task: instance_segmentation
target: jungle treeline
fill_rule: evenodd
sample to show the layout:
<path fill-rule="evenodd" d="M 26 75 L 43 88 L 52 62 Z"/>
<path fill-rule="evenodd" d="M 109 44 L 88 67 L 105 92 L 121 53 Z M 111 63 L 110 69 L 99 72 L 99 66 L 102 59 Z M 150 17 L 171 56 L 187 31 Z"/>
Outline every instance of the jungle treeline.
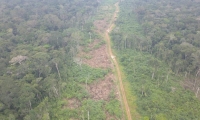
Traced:
<path fill-rule="evenodd" d="M 76 80 L 84 77 L 79 73 L 80 69 L 74 62 L 73 59 L 79 49 L 79 45 L 84 45 L 83 40 L 88 40 L 90 31 L 93 23 L 89 21 L 96 11 L 99 4 L 99 1 L 87 0 L 0 0 L 0 77 L 0 120 L 12 120 L 16 119 L 21 120 L 35 120 L 64 119 L 69 119 L 72 117 L 81 117 L 80 111 L 65 112 L 69 118 L 58 115 L 59 110 L 56 110 L 56 105 L 60 109 L 63 104 L 56 102 L 64 93 L 68 98 L 77 96 L 77 98 L 81 99 L 87 95 L 83 88 L 76 84 Z M 100 77 L 105 74 L 105 71 L 98 69 L 93 69 L 83 66 L 84 71 L 81 72 L 83 73 L 91 71 L 96 72 L 96 75 L 91 72 L 90 79 L 94 79 L 94 77 Z"/>
<path fill-rule="evenodd" d="M 132 91 L 132 95 L 136 97 L 136 102 L 137 110 L 141 115 L 142 119 L 158 120 L 181 119 L 189 120 L 192 119 L 200 119 L 199 113 L 200 103 L 199 99 L 200 71 L 200 4 L 200 0 L 124 0 L 120 2 L 120 12 L 116 22 L 116 26 L 112 33 L 113 47 L 117 53 L 117 57 L 125 73 L 126 78 L 129 82 Z M 136 104 L 130 102 L 133 106 Z"/>

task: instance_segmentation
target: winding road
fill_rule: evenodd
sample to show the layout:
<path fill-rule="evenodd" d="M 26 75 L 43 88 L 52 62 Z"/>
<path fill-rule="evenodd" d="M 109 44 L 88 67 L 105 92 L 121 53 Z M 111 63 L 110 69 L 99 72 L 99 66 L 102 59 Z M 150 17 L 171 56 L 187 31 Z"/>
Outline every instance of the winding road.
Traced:
<path fill-rule="evenodd" d="M 111 48 L 111 41 L 110 37 L 109 32 L 112 31 L 115 25 L 114 23 L 116 18 L 117 18 L 117 15 L 119 11 L 119 3 L 118 1 L 115 5 L 115 11 L 110 22 L 110 24 L 108 28 L 105 32 L 105 38 L 107 42 L 108 51 L 111 58 L 115 66 L 116 71 L 118 76 L 119 86 L 123 102 L 125 111 L 126 111 L 127 118 L 128 120 L 132 120 L 130 111 L 126 96 L 124 88 L 122 81 L 121 73 L 118 62 L 116 61 L 118 60 L 116 60 Z"/>

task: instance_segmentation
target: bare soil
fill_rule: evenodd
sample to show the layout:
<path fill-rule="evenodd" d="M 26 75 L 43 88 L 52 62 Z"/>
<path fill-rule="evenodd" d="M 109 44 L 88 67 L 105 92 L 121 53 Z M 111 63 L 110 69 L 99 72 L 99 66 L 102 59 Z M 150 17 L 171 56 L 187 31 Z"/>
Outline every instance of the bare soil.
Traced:
<path fill-rule="evenodd" d="M 100 40 L 95 40 L 91 43 L 88 46 L 88 47 L 90 51 L 86 52 L 82 51 L 86 48 L 81 48 L 79 54 L 77 56 L 81 58 L 83 63 L 95 68 L 114 69 L 114 64 L 118 77 L 119 84 L 120 84 L 118 88 L 115 83 L 115 77 L 113 73 L 109 73 L 101 80 L 95 80 L 97 81 L 93 83 L 89 85 L 88 85 L 87 89 L 89 94 L 90 94 L 91 99 L 98 100 L 102 100 L 109 101 L 109 100 L 112 90 L 114 91 L 114 94 L 117 99 L 120 100 L 120 96 L 119 87 L 121 91 L 122 97 L 122 101 L 124 105 L 128 120 L 132 120 L 129 107 L 127 101 L 122 82 L 121 75 L 121 71 L 119 70 L 119 66 L 117 62 L 113 56 L 114 56 L 111 49 L 110 39 L 109 32 L 112 31 L 114 24 L 115 19 L 116 21 L 117 13 L 119 12 L 119 8 L 118 3 L 115 4 L 116 10 L 111 17 L 112 19 L 110 20 L 107 18 L 101 20 L 97 20 L 93 23 L 95 27 L 95 32 L 99 33 L 101 35 L 106 39 L 108 45 L 104 44 L 96 48 L 94 47 L 99 44 Z M 76 99 L 70 99 L 72 100 L 68 100 L 68 107 L 72 109 L 78 108 L 80 104 Z M 106 120 L 117 120 L 115 117 L 106 113 Z"/>
<path fill-rule="evenodd" d="M 112 89 L 115 93 L 114 93 L 116 97 L 119 96 L 119 93 L 118 93 L 114 84 L 114 79 L 115 79 L 113 74 L 109 74 L 105 76 L 104 80 L 97 81 L 94 83 L 90 85 L 89 84 L 88 91 L 92 99 L 97 100 L 102 100 L 109 101 L 109 98 L 111 94 Z"/>
<path fill-rule="evenodd" d="M 80 101 L 75 98 L 70 98 L 72 99 L 66 99 L 67 101 L 67 106 L 66 104 L 63 108 L 75 109 L 79 107 L 81 105 Z"/>
<path fill-rule="evenodd" d="M 96 32 L 101 33 L 105 33 L 103 32 L 107 29 L 108 23 L 106 18 L 102 20 L 97 20 L 93 23 L 96 29 Z"/>
<path fill-rule="evenodd" d="M 198 81 L 197 79 L 195 83 L 195 80 L 187 79 L 185 81 L 181 82 L 182 87 L 187 90 L 189 90 L 195 93 L 196 94 L 198 90 L 198 87 L 200 86 L 198 86 L 200 83 L 199 79 Z M 200 99 L 200 91 L 197 95 L 197 98 Z M 196 86 L 195 84 L 196 82 Z"/>
<path fill-rule="evenodd" d="M 124 107 L 127 117 L 128 120 L 132 120 L 132 116 L 131 115 L 129 106 L 127 100 L 123 84 L 122 79 L 122 74 L 120 70 L 119 65 L 116 59 L 115 58 L 111 48 L 111 41 L 110 37 L 109 32 L 112 31 L 113 27 L 115 26 L 114 22 L 116 17 L 117 17 L 117 13 L 119 12 L 119 7 L 118 3 L 119 5 L 118 1 L 115 5 L 116 8 L 114 13 L 113 16 L 112 21 L 111 19 L 111 24 L 110 24 L 108 29 L 106 29 L 108 30 L 103 33 L 105 33 L 105 37 L 107 41 L 108 46 L 108 50 L 109 54 L 110 55 L 115 66 L 115 67 L 118 77 L 119 84 L 120 90 L 121 93 L 124 106 Z"/>
<path fill-rule="evenodd" d="M 99 68 L 111 68 L 112 66 L 112 64 L 107 54 L 106 49 L 106 45 L 101 46 L 100 48 L 93 50 L 86 54 L 87 55 L 91 57 L 90 59 L 83 59 L 83 63 L 84 63 L 92 67 Z"/>
<path fill-rule="evenodd" d="M 90 51 L 88 52 L 84 52 L 84 49 L 85 48 L 81 47 L 78 55 L 77 56 L 82 59 L 83 64 L 86 64 L 94 68 L 101 68 L 105 69 L 109 68 L 113 68 L 112 62 L 110 61 L 109 56 L 107 52 L 107 48 L 106 44 L 98 45 L 104 40 L 99 40 L 97 39 L 95 40 L 86 47 L 90 49 Z"/>

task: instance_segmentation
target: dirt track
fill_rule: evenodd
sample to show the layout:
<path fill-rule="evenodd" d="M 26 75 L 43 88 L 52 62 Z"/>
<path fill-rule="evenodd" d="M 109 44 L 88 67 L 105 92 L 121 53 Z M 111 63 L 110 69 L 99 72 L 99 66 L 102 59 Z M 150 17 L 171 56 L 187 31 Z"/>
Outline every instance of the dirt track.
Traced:
<path fill-rule="evenodd" d="M 110 30 L 111 32 L 112 30 L 115 25 L 114 23 L 116 18 L 119 11 L 119 7 L 118 3 L 119 5 L 118 1 L 115 5 L 115 13 L 114 11 L 113 16 L 111 20 L 110 24 L 108 28 L 105 32 L 105 38 L 107 42 L 108 50 L 110 56 L 115 66 L 115 68 L 117 72 L 119 83 L 120 90 L 124 106 L 124 108 L 126 112 L 127 118 L 128 120 L 132 120 L 130 111 L 127 100 L 125 92 L 122 81 L 121 72 L 119 68 L 119 66 L 117 60 L 116 60 L 111 48 L 111 42 L 109 34 Z"/>

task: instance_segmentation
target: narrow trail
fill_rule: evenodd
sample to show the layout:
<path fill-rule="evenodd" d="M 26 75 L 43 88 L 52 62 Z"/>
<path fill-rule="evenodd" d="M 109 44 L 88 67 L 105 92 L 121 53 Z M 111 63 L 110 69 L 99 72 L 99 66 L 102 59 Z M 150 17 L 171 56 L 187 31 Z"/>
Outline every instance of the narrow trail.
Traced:
<path fill-rule="evenodd" d="M 118 77 L 119 85 L 120 90 L 123 102 L 125 111 L 126 111 L 127 118 L 128 120 L 132 120 L 130 111 L 126 96 L 124 88 L 122 81 L 121 73 L 118 62 L 116 61 L 118 60 L 116 60 L 111 48 L 111 41 L 109 33 L 113 29 L 115 25 L 114 23 L 116 18 L 119 11 L 119 7 L 118 3 L 119 5 L 118 1 L 115 5 L 115 11 L 112 18 L 109 26 L 107 30 L 106 30 L 104 34 L 105 34 L 105 38 L 107 42 L 108 50 L 109 54 L 112 59 L 113 62 L 115 66 L 115 68 L 117 72 Z"/>

